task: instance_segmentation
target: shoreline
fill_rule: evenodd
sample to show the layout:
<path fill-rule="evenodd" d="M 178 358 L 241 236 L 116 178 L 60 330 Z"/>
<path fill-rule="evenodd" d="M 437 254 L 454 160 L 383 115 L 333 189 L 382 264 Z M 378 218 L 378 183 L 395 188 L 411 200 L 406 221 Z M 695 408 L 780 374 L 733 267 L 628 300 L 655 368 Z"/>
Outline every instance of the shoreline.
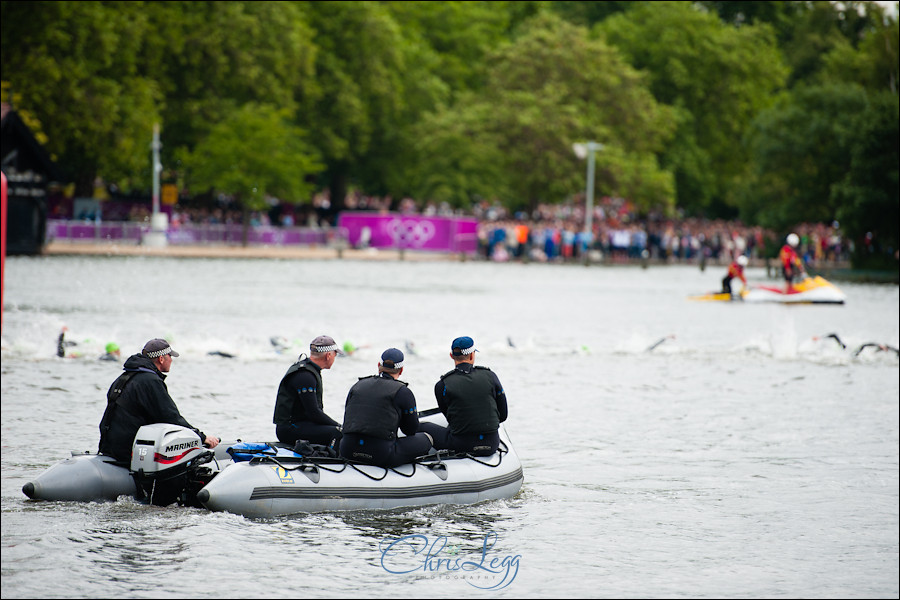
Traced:
<path fill-rule="evenodd" d="M 140 256 L 188 258 L 314 260 L 404 261 L 415 262 L 485 262 L 484 257 L 452 253 L 389 249 L 357 249 L 328 246 L 269 246 L 263 245 L 241 246 L 220 244 L 216 245 L 170 245 L 157 247 L 148 245 L 85 241 L 81 242 L 50 241 L 44 247 L 39 255 L 52 256 Z M 811 274 L 819 274 L 830 280 L 864 283 L 899 283 L 897 274 L 889 271 L 874 271 L 862 269 L 853 269 L 850 263 L 826 263 L 810 269 Z M 588 266 L 599 267 L 626 267 L 637 268 L 662 267 L 678 264 L 697 267 L 701 270 L 723 268 L 726 263 L 710 260 L 703 266 L 697 261 L 675 263 L 654 259 L 643 261 L 639 259 L 591 260 Z M 750 267 L 766 268 L 770 279 L 779 279 L 774 268 L 763 259 L 751 259 Z M 564 264 L 579 265 L 584 263 L 572 261 Z M 528 264 L 527 261 L 508 261 L 512 263 Z"/>
<path fill-rule="evenodd" d="M 192 245 L 169 245 L 156 247 L 144 245 L 88 242 L 84 243 L 62 242 L 55 241 L 45 244 L 41 255 L 133 256 L 148 256 L 182 258 L 225 258 L 270 259 L 330 260 L 337 259 L 393 261 L 399 260 L 422 261 L 434 261 L 461 260 L 459 255 L 388 249 L 384 250 L 371 248 L 363 250 L 338 248 L 326 246 L 272 246 Z"/>

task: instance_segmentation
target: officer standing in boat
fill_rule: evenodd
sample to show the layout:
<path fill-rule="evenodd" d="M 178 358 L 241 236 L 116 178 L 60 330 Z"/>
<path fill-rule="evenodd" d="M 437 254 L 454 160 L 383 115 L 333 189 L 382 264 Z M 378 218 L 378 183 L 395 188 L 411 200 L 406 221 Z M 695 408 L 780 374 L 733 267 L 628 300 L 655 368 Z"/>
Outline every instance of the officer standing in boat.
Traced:
<path fill-rule="evenodd" d="M 431 437 L 426 433 L 417 433 L 419 425 L 415 396 L 406 383 L 398 379 L 403 371 L 404 354 L 399 349 L 389 348 L 382 353 L 377 375 L 362 377 L 349 391 L 344 411 L 343 436 L 340 445 L 340 454 L 345 458 L 384 467 L 392 467 L 411 462 L 417 457 L 426 454 L 432 445 Z M 398 427 L 406 437 L 397 437 Z"/>
<path fill-rule="evenodd" d="M 273 422 L 276 426 L 276 437 L 283 443 L 294 444 L 301 439 L 316 444 L 326 445 L 334 449 L 341 438 L 340 424 L 324 412 L 322 370 L 331 368 L 339 354 L 344 355 L 332 337 L 323 335 L 315 338 L 310 344 L 310 357 L 303 356 L 287 370 L 278 387 Z"/>
<path fill-rule="evenodd" d="M 179 356 L 166 340 L 157 338 L 147 342 L 141 353 L 130 356 L 124 363 L 124 373 L 117 378 L 110 388 L 107 395 L 108 404 L 100 424 L 99 453 L 113 457 L 120 461 L 130 461 L 134 439 L 141 426 L 157 423 L 170 423 L 191 429 L 196 432 L 206 447 L 213 448 L 219 444 L 219 438 L 208 436 L 188 423 L 181 415 L 169 393 L 164 381 L 175 357 Z"/>
<path fill-rule="evenodd" d="M 447 449 L 482 456 L 492 455 L 499 446 L 499 424 L 506 420 L 508 413 L 506 396 L 497 375 L 488 368 L 474 365 L 475 344 L 471 337 L 463 336 L 452 341 L 450 357 L 454 360 L 455 368 L 442 376 L 435 386 L 435 396 L 440 410 L 447 417 L 448 429 L 432 423 L 421 423 L 418 430 L 431 434 L 436 449 Z"/>

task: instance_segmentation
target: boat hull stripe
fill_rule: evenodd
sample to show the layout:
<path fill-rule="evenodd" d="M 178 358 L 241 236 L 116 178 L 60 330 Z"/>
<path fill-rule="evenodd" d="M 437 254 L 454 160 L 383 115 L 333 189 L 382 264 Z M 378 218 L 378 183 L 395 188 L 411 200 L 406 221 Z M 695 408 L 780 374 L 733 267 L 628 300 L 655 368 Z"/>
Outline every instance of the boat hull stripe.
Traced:
<path fill-rule="evenodd" d="M 307 499 L 326 498 L 388 498 L 395 499 L 434 496 L 480 492 L 509 485 L 523 479 L 523 472 L 521 466 L 512 473 L 484 480 L 451 484 L 444 483 L 424 486 L 393 488 L 363 487 L 335 487 L 331 488 L 317 487 L 268 486 L 254 488 L 249 500 L 277 499 L 288 498 L 294 499 L 301 498 Z"/>

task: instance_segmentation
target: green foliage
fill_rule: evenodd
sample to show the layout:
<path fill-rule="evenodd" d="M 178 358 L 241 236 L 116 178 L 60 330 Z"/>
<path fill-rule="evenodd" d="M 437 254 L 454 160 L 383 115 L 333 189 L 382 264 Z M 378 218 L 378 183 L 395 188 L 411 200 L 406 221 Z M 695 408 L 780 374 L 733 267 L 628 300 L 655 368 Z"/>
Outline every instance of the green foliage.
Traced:
<path fill-rule="evenodd" d="M 238 109 L 226 119 L 211 128 L 207 137 L 200 141 L 192 152 L 184 152 L 182 158 L 187 171 L 187 181 L 191 188 L 200 191 L 212 190 L 237 197 L 245 208 L 251 210 L 263 210 L 267 208 L 267 196 L 273 196 L 287 203 L 300 203 L 308 200 L 314 189 L 306 180 L 322 169 L 316 152 L 305 140 L 305 132 L 290 123 L 290 113 L 272 106 L 249 103 Z"/>
<path fill-rule="evenodd" d="M 771 103 L 772 95 L 783 83 L 787 72 L 777 48 L 773 30 L 765 24 L 735 27 L 724 24 L 715 16 L 682 2 L 652 2 L 611 17 L 598 26 L 598 31 L 625 54 L 635 67 L 647 72 L 653 94 L 657 100 L 678 110 L 677 128 L 673 142 L 662 156 L 662 164 L 675 173 L 678 184 L 677 204 L 692 213 L 706 212 L 715 202 L 734 203 L 729 192 L 745 168 L 747 157 L 740 145 L 745 129 L 757 113 Z"/>
<path fill-rule="evenodd" d="M 193 186 L 211 186 L 257 207 L 266 193 L 291 201 L 306 201 L 313 182 L 330 188 L 337 209 L 349 185 L 371 194 L 441 200 L 465 208 L 482 199 L 498 200 L 515 209 L 583 194 L 585 163 L 575 157 L 571 144 L 591 140 L 605 144 L 597 156 L 597 193 L 625 196 L 643 209 L 680 207 L 690 214 L 732 217 L 737 206 L 746 222 L 786 229 L 800 221 L 838 219 L 857 236 L 871 231 L 883 245 L 896 244 L 896 231 L 884 227 L 880 214 L 896 225 L 896 134 L 896 113 L 898 65 L 898 21 L 873 2 L 737 2 L 359 1 L 339 2 L 97 2 L 0 2 L 4 95 L 78 184 L 78 194 L 89 194 L 98 175 L 126 191 L 150 189 L 150 142 L 153 123 L 162 123 L 163 165 L 184 173 Z"/>
<path fill-rule="evenodd" d="M 616 13 L 623 12 L 634 8 L 642 2 L 634 1 L 611 1 L 607 0 L 597 1 L 582 1 L 558 0 L 549 3 L 547 8 L 568 22 L 589 28 Z"/>
<path fill-rule="evenodd" d="M 313 61 L 317 51 L 302 3 L 294 2 L 148 2 L 144 9 L 154 32 L 146 37 L 140 68 L 157 80 L 165 95 L 163 162 L 169 164 L 172 156 L 181 150 L 193 148 L 208 132 L 210 127 L 221 122 L 231 112 L 249 102 L 268 103 L 290 111 L 296 108 L 295 98 L 315 93 Z"/>
<path fill-rule="evenodd" d="M 412 129 L 407 144 L 410 160 L 405 174 L 414 197 L 448 203 L 455 207 L 469 207 L 474 202 L 482 199 L 511 198 L 513 193 L 508 189 L 503 168 L 503 156 L 496 144 L 483 133 L 484 124 L 493 115 L 484 104 L 471 101 L 463 96 L 456 110 L 445 110 L 424 117 L 420 124 Z"/>
<path fill-rule="evenodd" d="M 900 192 L 898 188 L 898 166 L 900 162 L 897 95 L 887 92 L 868 93 L 855 83 L 797 89 L 774 108 L 760 115 L 748 140 L 756 170 L 748 180 L 743 195 L 742 216 L 748 221 L 783 230 L 798 222 L 830 222 L 836 218 L 859 246 L 868 232 L 882 248 L 898 249 L 900 214 Z"/>
<path fill-rule="evenodd" d="M 402 29 L 404 39 L 409 43 L 413 43 L 419 52 L 429 52 L 431 61 L 430 71 L 438 76 L 453 94 L 476 88 L 482 84 L 486 66 L 485 56 L 508 39 L 507 33 L 510 28 L 512 15 L 501 6 L 509 2 L 479 2 L 459 1 L 435 2 L 428 0 L 404 0 L 384 2 L 392 17 Z"/>
<path fill-rule="evenodd" d="M 880 22 L 864 35 L 857 48 L 847 41 L 837 45 L 823 58 L 824 66 L 818 79 L 827 82 L 855 82 L 872 91 L 888 91 L 896 94 L 898 90 L 898 49 L 900 45 L 898 38 L 898 22 L 896 18 Z"/>
<path fill-rule="evenodd" d="M 539 202 L 559 202 L 584 186 L 584 166 L 573 154 L 572 143 L 595 140 L 607 147 L 597 155 L 597 186 L 601 193 L 627 196 L 642 206 L 670 207 L 673 189 L 670 175 L 660 171 L 653 153 L 661 149 L 670 131 L 668 113 L 656 103 L 644 85 L 642 78 L 601 40 L 590 40 L 585 29 L 573 26 L 545 13 L 524 24 L 511 45 L 501 47 L 489 57 L 490 66 L 483 89 L 463 97 L 452 107 L 438 113 L 413 131 L 421 162 L 413 176 L 417 182 L 416 191 L 426 197 L 465 206 L 480 198 L 500 198 L 512 208 L 533 207 Z"/>
<path fill-rule="evenodd" d="M 874 244 L 889 255 L 900 249 L 900 188 L 898 182 L 900 172 L 900 105 L 897 94 L 882 92 L 873 95 L 863 110 L 853 116 L 850 129 L 845 132 L 850 158 L 850 164 L 844 177 L 832 187 L 832 195 L 838 207 L 837 216 L 845 229 L 855 239 L 862 242 L 868 234 Z M 868 262 L 871 257 L 859 254 L 856 259 L 863 263 Z M 870 248 L 858 242 L 858 250 Z"/>
<path fill-rule="evenodd" d="M 3 2 L 0 21 L 4 79 L 16 96 L 22 98 L 23 108 L 40 127 L 39 133 L 45 135 L 47 148 L 78 186 L 78 193 L 90 195 L 95 175 L 101 171 L 111 181 L 149 183 L 149 148 L 153 123 L 159 118 L 158 103 L 162 95 L 157 83 L 136 68 L 142 40 L 148 33 L 148 23 L 140 2 Z"/>
<path fill-rule="evenodd" d="M 742 217 L 775 229 L 784 229 L 797 222 L 829 222 L 836 217 L 837 207 L 830 189 L 845 176 L 849 157 L 847 143 L 856 115 L 866 107 L 866 94 L 859 86 L 837 86 L 801 88 L 788 95 L 776 106 L 760 115 L 748 137 L 748 146 L 751 152 L 755 170 L 744 193 Z"/>

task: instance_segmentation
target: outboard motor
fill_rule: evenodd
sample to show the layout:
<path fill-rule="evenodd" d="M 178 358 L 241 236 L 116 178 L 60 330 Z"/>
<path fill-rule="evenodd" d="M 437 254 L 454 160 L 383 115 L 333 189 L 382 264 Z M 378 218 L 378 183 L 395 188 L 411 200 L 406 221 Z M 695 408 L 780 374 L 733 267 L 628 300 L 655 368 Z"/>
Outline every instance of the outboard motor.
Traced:
<path fill-rule="evenodd" d="M 202 466 L 214 459 L 214 453 L 204 448 L 199 437 L 193 430 L 175 425 L 162 423 L 142 426 L 137 432 L 133 446 L 130 470 L 136 485 L 138 499 L 146 499 L 153 505 L 166 506 L 177 501 L 180 505 L 200 506 L 196 501 L 196 494 L 213 476 L 211 469 Z"/>

